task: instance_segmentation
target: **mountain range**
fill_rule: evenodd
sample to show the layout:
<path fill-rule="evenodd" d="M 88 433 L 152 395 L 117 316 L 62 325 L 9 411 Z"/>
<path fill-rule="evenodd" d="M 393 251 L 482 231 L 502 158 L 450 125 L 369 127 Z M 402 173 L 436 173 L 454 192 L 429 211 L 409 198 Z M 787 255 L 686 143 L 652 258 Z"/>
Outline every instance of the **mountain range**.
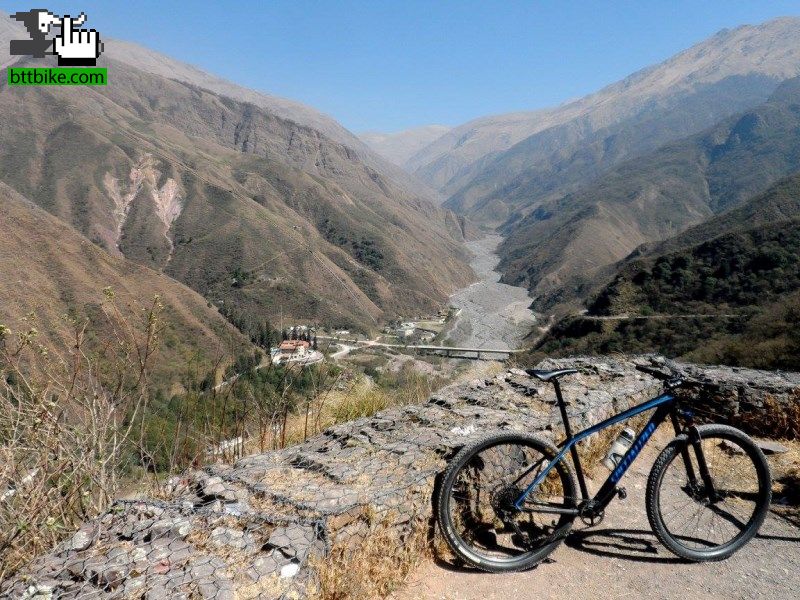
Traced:
<path fill-rule="evenodd" d="M 607 282 L 592 294 L 585 314 L 567 316 L 558 321 L 537 344 L 530 357 L 555 354 L 660 351 L 709 363 L 723 363 L 762 368 L 800 369 L 800 172 L 783 180 L 739 206 L 660 243 L 641 247 L 616 265 Z"/>
<path fill-rule="evenodd" d="M 14 210 L 19 214 L 35 205 L 58 219 L 65 226 L 50 238 L 51 249 L 41 249 L 47 257 L 56 254 L 67 227 L 73 236 L 90 241 L 113 265 L 135 263 L 176 291 L 186 285 L 234 321 L 308 322 L 365 330 L 398 316 L 439 310 L 451 292 L 473 280 L 462 241 L 466 223 L 440 204 L 428 187 L 378 155 L 331 118 L 301 104 L 248 90 L 133 44 L 106 39 L 106 51 L 98 65 L 107 67 L 111 84 L 101 87 L 7 87 L 3 72 L 0 91 L 0 181 L 23 200 Z M 8 39 L 27 36 L 17 23 L 0 14 L 0 47 L 8 48 Z M 28 291 L 4 289 L 3 305 L 25 306 Z M 14 66 L 37 66 L 50 62 L 11 56 Z M 77 276 L 81 269 L 77 260 L 63 273 Z M 31 226 L 32 220 L 18 219 L 16 227 Z M 78 279 L 63 285 L 79 287 Z"/>
<path fill-rule="evenodd" d="M 452 207 L 493 225 L 504 221 L 511 213 L 540 198 L 559 193 L 558 186 L 593 178 L 598 172 L 643 151 L 652 150 L 669 141 L 700 131 L 725 117 L 766 100 L 781 81 L 800 74 L 800 18 L 781 18 L 756 26 L 743 26 L 723 31 L 661 63 L 642 70 L 595 93 L 554 108 L 480 118 L 454 128 L 409 159 L 405 167 L 445 192 Z M 555 180 L 544 186 L 539 180 L 555 172 Z"/>
<path fill-rule="evenodd" d="M 795 141 L 797 85 L 785 83 L 800 74 L 800 19 L 788 17 L 723 31 L 661 63 L 642 70 L 591 95 L 551 109 L 481 118 L 453 128 L 404 162 L 406 168 L 439 188 L 448 198 L 444 205 L 481 226 L 501 231 L 507 238 L 500 249 L 504 282 L 528 286 L 542 310 L 581 294 L 581 280 L 592 279 L 593 272 L 617 261 L 640 244 L 669 237 L 757 193 L 797 168 Z"/>
<path fill-rule="evenodd" d="M 528 285 L 536 297 L 538 306 L 547 308 L 581 294 L 582 284 L 605 267 L 621 259 L 641 244 L 670 237 L 765 190 L 778 180 L 800 169 L 800 79 L 791 79 L 780 86 L 766 103 L 726 119 L 702 133 L 668 144 L 649 154 L 626 162 L 576 191 L 554 201 L 542 205 L 511 228 L 502 248 L 502 266 L 507 280 Z"/>
<path fill-rule="evenodd" d="M 661 63 L 642 70 L 589 96 L 550 109 L 485 117 L 454 127 L 404 162 L 405 168 L 438 188 L 448 198 L 443 205 L 487 230 L 498 230 L 505 238 L 500 248 L 502 281 L 530 289 L 535 310 L 555 317 L 557 323 L 540 348 L 584 352 L 598 344 L 607 350 L 624 350 L 624 343 L 612 348 L 599 337 L 579 335 L 580 344 L 570 332 L 577 322 L 591 332 L 608 330 L 613 325 L 577 316 L 583 305 L 597 311 L 597 298 L 628 298 L 630 286 L 603 288 L 611 281 L 628 281 L 631 260 L 650 261 L 669 251 L 679 263 L 687 262 L 702 270 L 709 256 L 716 260 L 727 251 L 744 257 L 757 243 L 792 245 L 793 210 L 783 210 L 763 200 L 782 196 L 792 207 L 799 188 L 780 180 L 800 170 L 800 18 L 789 17 L 723 31 Z M 674 334 L 681 329 L 675 320 L 640 319 L 618 325 L 651 341 L 651 347 L 629 346 L 669 353 L 666 334 L 658 344 L 645 330 L 659 327 Z M 780 307 L 791 307 L 796 300 L 789 289 L 768 296 Z M 709 250 L 710 241 L 757 224 L 761 229 L 724 240 Z M 653 311 L 659 308 L 638 296 L 634 306 Z M 611 339 L 636 342 L 636 334 Z M 735 280 L 731 279 L 725 293 L 734 294 Z M 789 321 L 776 317 L 785 330 Z M 761 309 L 749 310 L 746 321 Z M 763 310 L 775 317 L 778 309 Z"/>
<path fill-rule="evenodd" d="M 451 292 L 473 280 L 463 239 L 479 228 L 504 234 L 500 252 L 503 282 L 529 287 L 537 311 L 559 318 L 587 308 L 595 318 L 601 297 L 616 307 L 632 288 L 612 286 L 665 255 L 703 267 L 711 241 L 750 227 L 765 228 L 712 247 L 744 256 L 757 241 L 790 244 L 795 186 L 784 183 L 800 170 L 800 19 L 789 17 L 721 32 L 663 62 L 640 71 L 593 94 L 553 108 L 481 118 L 455 127 L 427 126 L 392 134 L 373 132 L 354 135 L 329 116 L 294 101 L 251 90 L 132 43 L 108 39 L 101 65 L 108 67 L 113 85 L 93 88 L 0 88 L 0 181 L 18 201 L 17 215 L 38 206 L 118 264 L 134 263 L 182 291 L 186 285 L 205 299 L 213 318 L 225 313 L 232 321 L 301 320 L 363 330 L 395 317 L 437 310 Z M 0 14 L 0 48 L 12 37 L 27 35 L 17 23 Z M 3 64 L 30 65 L 43 63 L 3 54 Z M 790 198 L 784 206 L 763 200 L 768 198 Z M 634 306 L 643 307 L 650 301 L 638 295 Z"/>

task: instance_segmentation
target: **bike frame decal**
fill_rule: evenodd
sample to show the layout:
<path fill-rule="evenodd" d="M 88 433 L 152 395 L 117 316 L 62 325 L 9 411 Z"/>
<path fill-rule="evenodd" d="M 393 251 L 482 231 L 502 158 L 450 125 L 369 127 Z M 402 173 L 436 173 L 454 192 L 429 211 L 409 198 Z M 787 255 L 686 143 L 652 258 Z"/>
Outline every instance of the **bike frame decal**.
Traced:
<path fill-rule="evenodd" d="M 621 478 L 647 443 L 651 436 L 669 412 L 667 405 L 675 402 L 675 397 L 670 394 L 666 393 L 648 401 L 624 411 L 578 433 L 560 444 L 561 448 L 556 456 L 523 492 L 514 504 L 515 508 L 521 509 L 526 497 L 541 483 L 556 464 L 561 461 L 569 450 L 578 443 L 591 435 L 649 410 L 660 407 L 642 430 L 617 467 L 610 475 L 598 492 L 594 497 L 602 502 L 609 496 L 609 492 Z M 574 465 L 579 469 L 580 465 Z"/>
<path fill-rule="evenodd" d="M 651 420 L 642 431 L 638 439 L 631 446 L 610 476 L 610 480 L 614 483 L 618 482 L 646 444 L 656 427 L 657 426 Z"/>

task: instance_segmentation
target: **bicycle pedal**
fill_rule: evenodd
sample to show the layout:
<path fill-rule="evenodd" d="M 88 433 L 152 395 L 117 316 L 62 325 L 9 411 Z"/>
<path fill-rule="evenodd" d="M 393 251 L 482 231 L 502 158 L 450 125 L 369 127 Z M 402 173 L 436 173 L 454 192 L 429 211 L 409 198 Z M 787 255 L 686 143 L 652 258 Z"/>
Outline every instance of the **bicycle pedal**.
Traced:
<path fill-rule="evenodd" d="M 627 498 L 627 492 L 625 488 L 626 487 L 618 487 L 616 491 L 619 498 L 619 499 L 623 500 Z"/>

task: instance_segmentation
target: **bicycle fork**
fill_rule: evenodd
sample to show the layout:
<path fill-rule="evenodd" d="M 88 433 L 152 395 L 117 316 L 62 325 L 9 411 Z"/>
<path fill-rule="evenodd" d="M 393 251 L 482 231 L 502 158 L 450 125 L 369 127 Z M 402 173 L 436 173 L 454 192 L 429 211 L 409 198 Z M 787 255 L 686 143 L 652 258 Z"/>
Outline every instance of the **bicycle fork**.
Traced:
<path fill-rule="evenodd" d="M 686 429 L 687 437 L 695 455 L 702 482 L 704 486 L 704 491 L 710 503 L 715 503 L 719 498 L 716 492 L 708 467 L 702 447 L 702 441 L 699 430 L 693 421 L 691 413 L 687 414 L 688 420 L 688 425 Z M 681 449 L 680 453 L 686 469 L 690 487 L 693 491 L 699 489 L 698 481 L 696 472 L 692 463 L 688 445 L 684 445 Z M 671 418 L 676 434 L 680 435 L 683 433 L 675 410 L 671 411 Z"/>

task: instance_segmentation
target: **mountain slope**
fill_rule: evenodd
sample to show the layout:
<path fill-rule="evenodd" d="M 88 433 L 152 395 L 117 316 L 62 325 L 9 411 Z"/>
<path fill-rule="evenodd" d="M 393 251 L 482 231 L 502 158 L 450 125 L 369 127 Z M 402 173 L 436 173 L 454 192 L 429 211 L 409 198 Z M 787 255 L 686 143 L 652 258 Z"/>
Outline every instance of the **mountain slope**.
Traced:
<path fill-rule="evenodd" d="M 104 56 L 137 68 L 148 73 L 194 85 L 235 99 L 254 104 L 279 117 L 290 120 L 317 130 L 333 140 L 357 148 L 362 145 L 357 138 L 331 117 L 299 102 L 246 88 L 155 51 L 128 41 L 112 39 L 107 45 Z"/>
<path fill-rule="evenodd" d="M 762 103 L 777 82 L 773 79 L 755 74 L 732 76 L 722 81 L 682 92 L 678 91 L 651 101 L 646 110 L 620 122 L 598 128 L 589 116 L 580 118 L 533 135 L 491 159 L 470 182 L 448 199 L 446 206 L 477 221 L 492 225 L 506 224 L 510 229 L 518 221 L 544 203 L 575 190 L 599 177 L 618 164 L 647 154 L 664 144 L 698 132 L 730 115 Z"/>
<path fill-rule="evenodd" d="M 364 132 L 358 136 L 372 149 L 395 164 L 402 166 L 416 153 L 449 131 L 450 127 L 439 125 L 429 125 L 410 129 L 391 134 L 376 132 Z"/>
<path fill-rule="evenodd" d="M 759 25 L 725 30 L 664 62 L 638 72 L 591 95 L 552 109 L 487 117 L 459 126 L 411 158 L 408 163 L 411 170 L 451 197 L 450 206 L 471 217 L 495 224 L 503 222 L 530 197 L 535 200 L 548 192 L 547 186 L 560 185 L 558 173 L 566 172 L 568 183 L 574 178 L 584 181 L 622 160 L 706 128 L 722 118 L 764 101 L 779 82 L 800 74 L 800 19 L 782 18 Z M 506 194 L 518 195 L 505 206 Z M 662 126 L 662 119 L 671 119 L 669 126 Z"/>
<path fill-rule="evenodd" d="M 784 83 L 767 103 L 724 121 L 703 133 L 665 146 L 645 157 L 627 162 L 575 192 L 541 206 L 513 227 L 501 249 L 503 270 L 508 281 L 527 284 L 535 294 L 540 308 L 575 298 L 584 292 L 582 285 L 591 280 L 602 268 L 619 260 L 641 244 L 667 238 L 766 189 L 781 178 L 800 168 L 800 78 Z"/>
<path fill-rule="evenodd" d="M 147 48 L 126 41 L 111 39 L 106 44 L 105 56 L 149 73 L 184 82 L 244 102 L 251 103 L 276 116 L 319 131 L 332 140 L 349 148 L 361 162 L 390 177 L 406 191 L 429 199 L 439 204 L 443 199 L 439 193 L 372 149 L 360 139 L 331 117 L 311 107 L 292 100 L 249 89 Z"/>
<path fill-rule="evenodd" d="M 590 301 L 587 314 L 567 317 L 558 322 L 538 344 L 534 354 L 575 354 L 615 352 L 662 352 L 672 356 L 685 356 L 703 362 L 716 362 L 753 367 L 795 369 L 800 368 L 800 178 L 800 174 L 788 178 L 733 210 L 726 212 L 661 243 L 640 248 L 616 267 L 616 271 Z"/>
<path fill-rule="evenodd" d="M 473 277 L 463 255 L 460 220 L 361 161 L 355 151 L 315 130 L 256 107 L 183 82 L 154 75 L 105 58 L 114 82 L 104 88 L 2 88 L 0 104 L 0 179 L 108 249 L 173 276 L 227 309 L 263 317 L 307 319 L 363 326 L 385 315 L 416 313 L 438 307 L 452 290 L 467 283 Z"/>
<path fill-rule="evenodd" d="M 408 192 L 430 199 L 437 203 L 443 200 L 439 193 L 373 151 L 356 136 L 331 117 L 311 107 L 295 101 L 246 88 L 155 51 L 127 41 L 104 38 L 104 57 L 113 59 L 149 73 L 191 84 L 243 102 L 251 103 L 276 116 L 322 132 L 329 138 L 350 148 L 362 162 L 390 177 Z M 2 52 L 8 47 L 7 39 L 14 37 L 26 38 L 27 34 L 20 23 L 9 18 L 7 14 L 0 10 L 0 68 L 5 65 Z"/>
<path fill-rule="evenodd" d="M 619 266 L 643 257 L 655 257 L 706 242 L 725 234 L 792 220 L 800 218 L 800 173 L 796 173 L 773 185 L 766 191 L 757 195 L 736 207 L 728 210 L 661 242 L 642 245 L 622 261 Z"/>
<path fill-rule="evenodd" d="M 43 342 L 61 347 L 69 343 L 69 327 L 64 315 L 91 319 L 89 330 L 92 339 L 112 339 L 103 335 L 109 324 L 101 311 L 104 289 L 110 287 L 116 296 L 115 303 L 126 319 L 133 321 L 141 316 L 138 312 L 159 295 L 164 305 L 167 328 L 162 337 L 157 360 L 152 365 L 157 386 L 174 384 L 184 376 L 191 365 L 200 373 L 206 373 L 220 357 L 225 363 L 252 346 L 200 296 L 184 286 L 145 267 L 124 259 L 111 256 L 58 219 L 47 213 L 0 182 L 0 220 L 3 224 L 3 234 L 0 239 L 0 322 L 14 329 L 25 326 L 20 320 L 34 311 L 37 318 L 36 326 Z"/>

